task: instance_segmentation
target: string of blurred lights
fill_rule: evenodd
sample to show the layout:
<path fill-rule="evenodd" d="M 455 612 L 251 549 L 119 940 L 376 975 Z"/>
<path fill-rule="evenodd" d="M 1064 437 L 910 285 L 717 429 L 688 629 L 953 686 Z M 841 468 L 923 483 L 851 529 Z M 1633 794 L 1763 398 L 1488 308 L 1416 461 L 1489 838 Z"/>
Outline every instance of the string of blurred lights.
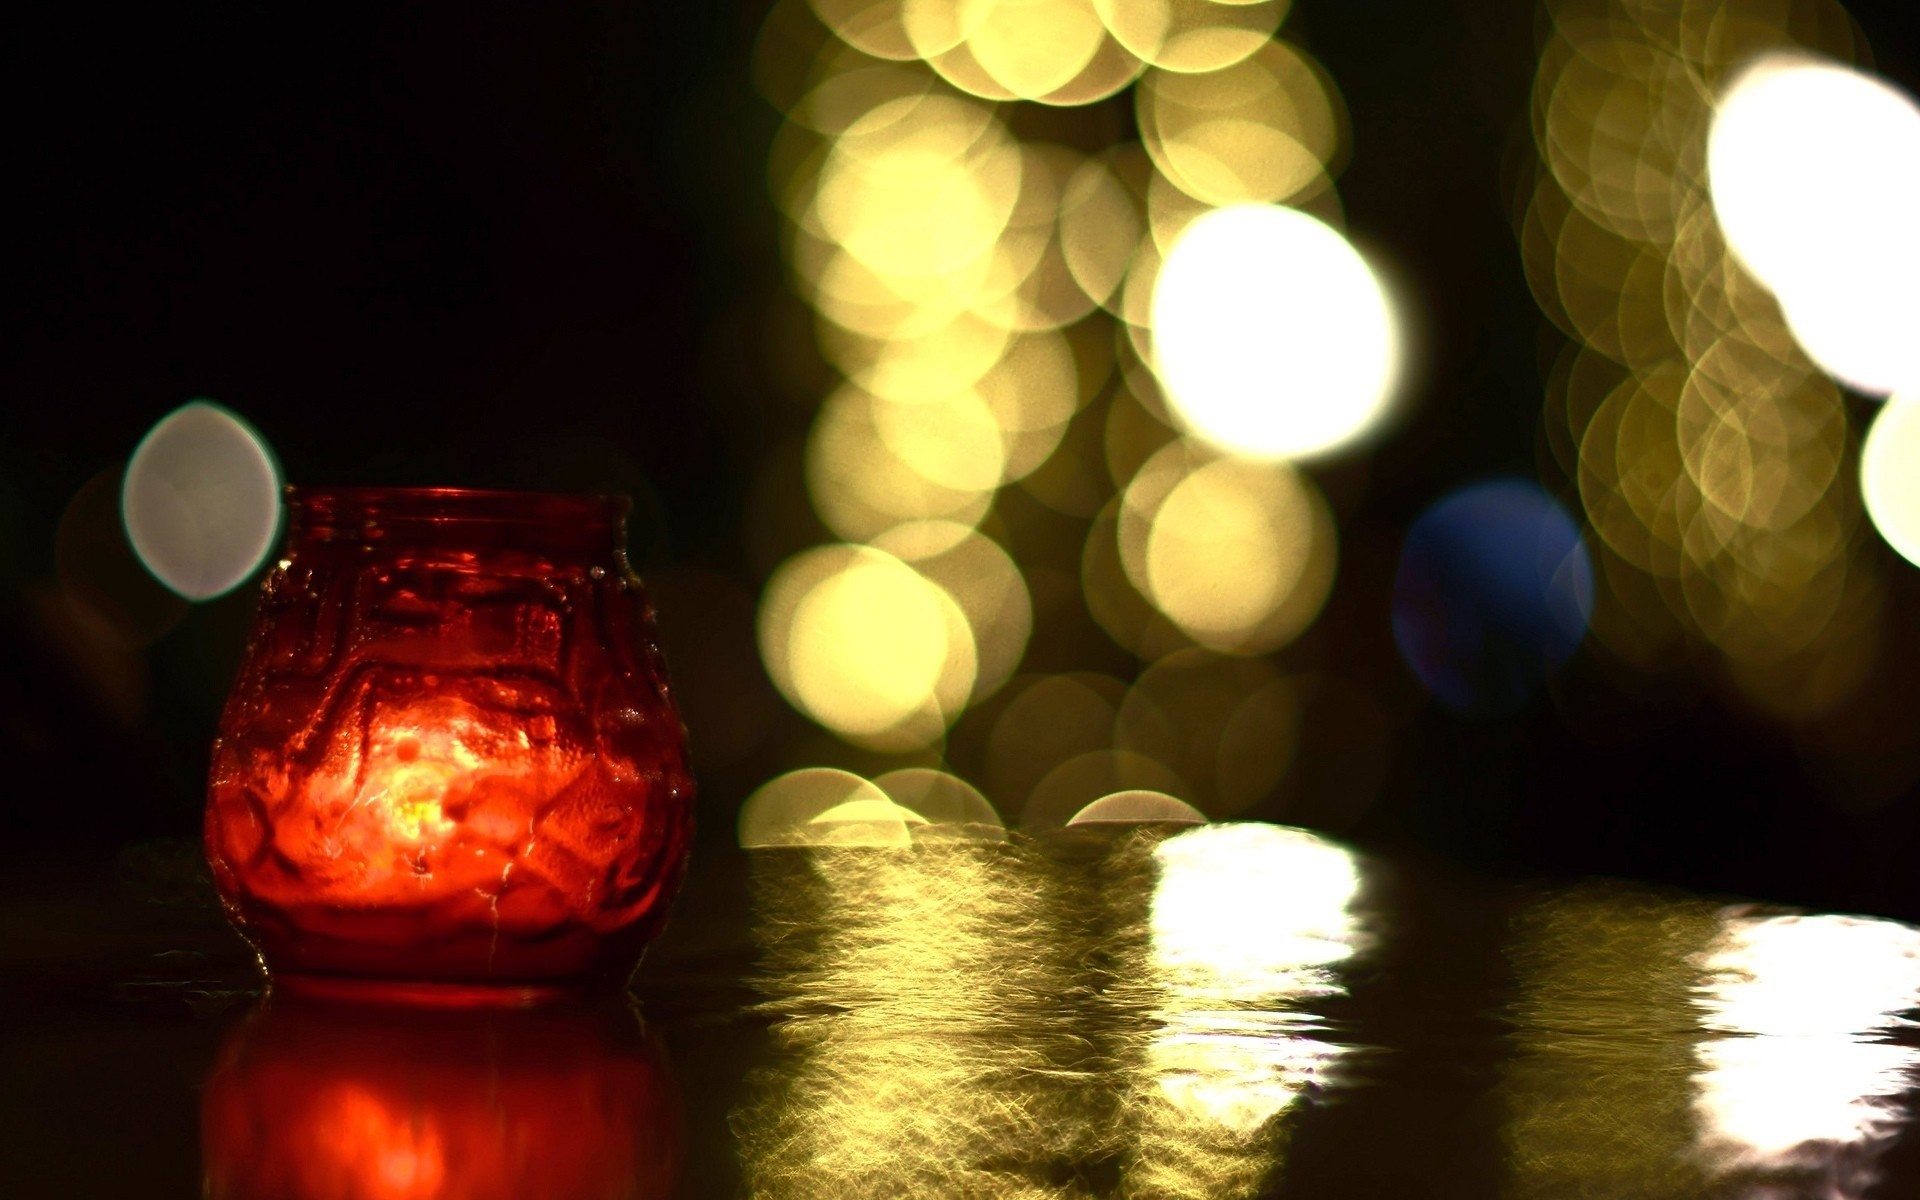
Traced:
<path fill-rule="evenodd" d="M 804 450 L 807 500 L 839 543 L 802 550 L 774 569 L 758 610 L 759 647 L 768 673 L 789 703 L 848 744 L 920 764 L 941 762 L 950 727 L 1013 678 L 1035 624 L 1035 577 L 1057 578 L 1007 524 L 1005 492 L 1089 526 L 1074 561 L 1081 600 L 1097 626 L 1150 667 L 1133 686 L 1086 673 L 1029 678 L 991 731 L 983 774 L 992 801 L 1056 827 L 1105 794 L 1144 790 L 1177 795 L 1221 816 L 1259 800 L 1287 768 L 1300 701 L 1264 657 L 1310 626 L 1330 593 L 1339 554 L 1331 508 L 1298 462 L 1355 450 L 1392 418 L 1403 363 L 1391 293 L 1346 235 L 1335 182 L 1349 149 L 1344 106 L 1330 77 L 1302 48 L 1278 38 L 1285 2 L 786 0 L 768 16 L 757 53 L 760 88 L 786 115 L 769 163 L 794 285 L 812 309 L 818 348 L 842 380 L 819 403 Z M 1012 715 L 1055 691 L 1086 719 L 1046 731 Z M 1179 709 L 1196 699 L 1212 724 L 1198 731 Z M 1155 694 L 1172 683 L 1182 705 Z"/>
<path fill-rule="evenodd" d="M 1783 718 L 1813 717 L 1846 701 L 1871 671 L 1886 621 L 1881 570 L 1865 539 L 1853 427 L 1838 382 L 1875 397 L 1899 390 L 1911 379 L 1911 281 L 1920 263 L 1909 221 L 1900 216 L 1920 154 L 1920 108 L 1855 67 L 1868 57 L 1864 39 L 1836 0 L 1740 0 L 1727 4 L 1648 5 L 1625 0 L 1552 0 L 1531 106 L 1538 165 L 1520 203 L 1517 226 L 1528 279 L 1542 310 L 1571 340 L 1550 371 L 1542 427 L 1543 471 L 1568 481 L 1585 511 L 1597 570 L 1593 629 L 1610 655 L 1642 671 L 1668 671 L 1700 654 L 1750 703 Z M 1907 539 L 1902 490 L 1868 462 L 1866 510 L 1898 550 Z M 1887 406 L 1887 444 L 1899 440 L 1898 399 Z"/>
<path fill-rule="evenodd" d="M 1337 186 L 1351 144 L 1338 87 L 1305 50 L 1278 36 L 1288 6 L 1278 0 L 782 0 L 767 18 L 756 55 L 760 86 L 785 114 L 768 163 L 789 267 L 835 381 L 817 398 L 802 456 L 805 499 L 836 543 L 783 550 L 757 606 L 758 649 L 768 676 L 796 710 L 884 765 L 942 765 L 955 723 L 1018 680 L 976 739 L 984 794 L 1030 824 L 1061 824 L 1102 795 L 1143 789 L 1176 795 L 1216 817 L 1246 811 L 1291 771 L 1309 687 L 1272 659 L 1313 624 L 1329 597 L 1341 557 L 1334 509 L 1303 464 L 1358 451 L 1393 420 L 1406 354 L 1392 291 L 1347 235 Z M 1395 641 L 1416 679 L 1458 711 L 1510 710 L 1592 630 L 1613 658 L 1653 673 L 1704 658 L 1748 701 L 1785 718 L 1832 712 L 1869 677 L 1887 624 L 1883 557 L 1870 551 L 1864 514 L 1899 554 L 1920 560 L 1920 494 L 1899 465 L 1920 435 L 1906 397 L 1920 376 L 1910 343 L 1920 239 L 1901 218 L 1920 164 L 1920 106 L 1862 70 L 1866 44 L 1837 0 L 1737 0 L 1730 4 L 1550 0 L 1531 106 L 1537 163 L 1517 208 L 1522 261 L 1541 308 L 1571 339 L 1548 374 L 1541 465 L 1576 497 L 1590 537 L 1570 536 L 1553 501 L 1520 482 L 1455 492 L 1414 523 L 1395 585 Z M 160 581 L 189 600 L 217 595 L 245 577 L 272 543 L 276 466 L 260 438 L 219 407 L 196 402 L 159 423 L 124 475 L 122 514 L 131 546 Z M 1046 605 L 1068 596 L 1141 670 L 1018 675 Z M 120 613 L 88 548 L 79 500 L 61 530 L 61 584 L 85 619 L 138 642 L 179 614 L 173 601 Z M 1841 387 L 1886 400 L 1861 447 Z M 1078 705 L 1058 730 L 1029 729 L 1041 696 Z"/>

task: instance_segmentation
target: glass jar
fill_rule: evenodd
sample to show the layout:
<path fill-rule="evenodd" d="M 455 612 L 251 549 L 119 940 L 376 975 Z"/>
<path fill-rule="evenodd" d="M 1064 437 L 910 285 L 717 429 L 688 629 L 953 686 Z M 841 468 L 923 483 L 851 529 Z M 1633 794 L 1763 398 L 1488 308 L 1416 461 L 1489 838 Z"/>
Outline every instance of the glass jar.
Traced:
<path fill-rule="evenodd" d="M 318 992 L 383 981 L 523 996 L 548 985 L 624 980 L 664 921 L 691 846 L 693 783 L 648 599 L 624 558 L 626 499 L 438 489 L 288 488 L 288 552 L 268 577 L 240 673 L 219 722 L 204 833 L 210 862 L 224 905 L 277 984 Z"/>

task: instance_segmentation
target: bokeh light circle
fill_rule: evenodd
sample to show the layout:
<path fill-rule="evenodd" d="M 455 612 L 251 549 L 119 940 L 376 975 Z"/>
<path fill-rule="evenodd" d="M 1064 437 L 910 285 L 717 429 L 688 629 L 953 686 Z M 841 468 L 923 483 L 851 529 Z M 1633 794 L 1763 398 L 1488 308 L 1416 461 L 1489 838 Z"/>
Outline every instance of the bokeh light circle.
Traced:
<path fill-rule="evenodd" d="M 1708 170 L 1714 209 L 1733 252 L 1780 300 L 1796 339 L 1823 369 L 1860 390 L 1881 395 L 1920 382 L 1920 259 L 1920 223 L 1913 216 L 1920 199 L 1920 106 L 1900 90 L 1854 69 L 1800 56 L 1773 55 L 1741 72 L 1720 100 L 1709 137 Z"/>
<path fill-rule="evenodd" d="M 815 767 L 791 771 L 764 784 L 745 800 L 736 826 L 741 848 L 757 849 L 784 846 L 907 846 L 912 840 L 911 827 L 927 823 L 926 818 L 893 802 L 876 784 L 845 770 Z"/>
<path fill-rule="evenodd" d="M 281 474 L 270 448 L 260 434 L 230 410 L 201 399 L 180 408 L 157 423 L 135 450 L 122 481 L 121 508 L 129 539 L 141 562 L 166 586 L 189 600 L 207 600 L 231 590 L 259 568 L 270 550 L 281 521 Z"/>
<path fill-rule="evenodd" d="M 1037 100 L 1067 88 L 1091 65 L 1108 36 L 1091 0 L 993 0 L 971 6 L 983 13 L 967 35 L 967 49 L 986 74 L 1010 94 L 1021 99 Z"/>
<path fill-rule="evenodd" d="M 1311 481 L 1287 463 L 1222 458 L 1190 442 L 1176 440 L 1143 462 L 1127 488 L 1115 527 L 1123 570 L 1132 586 L 1187 637 L 1200 644 L 1232 653 L 1264 653 L 1291 641 L 1318 615 L 1332 586 L 1337 550 L 1332 520 Z"/>
<path fill-rule="evenodd" d="M 1167 253 L 1153 286 L 1150 315 L 1156 368 L 1176 417 L 1197 435 L 1232 453 L 1261 458 L 1301 458 L 1322 455 L 1346 447 L 1379 426 L 1389 412 L 1399 365 L 1399 340 L 1393 308 L 1379 277 L 1347 239 L 1322 221 L 1299 211 L 1272 205 L 1243 205 L 1212 210 L 1189 223 Z"/>
<path fill-rule="evenodd" d="M 1290 765 L 1298 744 L 1301 706 L 1296 690 L 1266 659 L 1224 656 L 1198 647 L 1167 655 L 1146 669 L 1128 692 L 1114 722 L 1115 746 L 1168 765 L 1189 785 L 1188 798 L 1212 817 L 1241 813 L 1272 794 Z"/>
<path fill-rule="evenodd" d="M 990 252 L 1011 215 L 1020 191 L 1022 158 L 1016 146 L 986 108 L 955 97 L 929 94 L 892 99 L 864 115 L 836 140 L 819 177 L 813 212 L 824 234 L 873 270 L 892 275 L 924 278 L 961 270 Z"/>
<path fill-rule="evenodd" d="M 1205 72 L 1223 69 L 1253 54 L 1269 41 L 1286 15 L 1291 0 L 1240 0 L 1224 3 L 1213 0 L 1093 0 L 1096 11 L 1116 40 L 1135 56 L 1162 69 L 1179 72 Z"/>
<path fill-rule="evenodd" d="M 1228 459 L 1195 470 L 1169 492 L 1156 512 L 1146 547 L 1146 572 L 1150 596 L 1163 613 L 1201 643 L 1231 645 L 1261 625 L 1295 593 L 1309 569 L 1313 549 L 1314 515 L 1311 497 L 1297 477 L 1258 473 Z"/>
<path fill-rule="evenodd" d="M 1173 796 L 1189 793 L 1186 783 L 1168 766 L 1143 755 L 1112 749 L 1087 752 L 1058 764 L 1036 785 L 1021 812 L 1021 827 L 1036 832 L 1060 828 L 1100 799 L 1118 793 L 1150 792 Z"/>
<path fill-rule="evenodd" d="M 778 688 L 796 708 L 842 736 L 884 748 L 905 748 L 932 743 L 964 705 L 975 679 L 975 652 L 967 619 L 952 597 L 899 559 L 869 547 L 841 545 L 816 548 L 784 563 L 769 581 L 760 606 L 759 637 L 763 662 Z"/>
<path fill-rule="evenodd" d="M 1159 824 L 1202 825 L 1207 821 L 1205 814 L 1183 801 L 1166 793 L 1142 789 L 1136 789 L 1111 794 L 1100 798 L 1087 805 L 1066 822 L 1067 826 Z"/>
<path fill-rule="evenodd" d="M 942 518 L 956 531 L 972 525 L 985 514 L 992 500 L 988 489 L 956 489 L 928 480 L 892 450 L 879 428 L 875 411 L 884 401 L 856 387 L 844 385 L 825 400 L 813 423 L 805 451 L 805 483 L 816 512 L 829 528 L 846 539 L 869 539 L 903 523 Z"/>
<path fill-rule="evenodd" d="M 1117 679 L 1089 672 L 1070 675 L 1033 677 L 1016 682 L 1013 696 L 1001 708 L 986 743 L 984 785 L 1010 811 L 1022 811 L 1035 788 L 1058 764 L 1085 753 L 1107 749 L 1113 745 L 1115 713 L 1126 688 Z"/>
<path fill-rule="evenodd" d="M 1033 617 L 1031 595 L 1019 567 L 1001 545 L 972 529 L 934 520 L 900 525 L 874 539 L 871 547 L 897 557 L 950 596 L 967 622 L 974 664 L 971 699 L 977 701 L 999 689 L 1013 674 L 1025 652 L 1032 631 Z"/>
<path fill-rule="evenodd" d="M 1561 506 L 1532 482 L 1504 479 L 1462 488 L 1430 507 L 1415 521 L 1406 538 L 1394 584 L 1393 631 L 1401 656 L 1422 684 L 1448 707 L 1463 714 L 1492 715 L 1517 710 L 1547 674 L 1566 662 L 1584 638 L 1594 601 L 1594 570 L 1578 527 Z"/>
<path fill-rule="evenodd" d="M 1881 408 L 1868 430 L 1861 452 L 1861 486 L 1866 510 L 1877 532 L 1908 562 L 1920 565 L 1920 468 L 1920 404 L 1897 396 Z"/>
<path fill-rule="evenodd" d="M 914 836 L 920 840 L 953 841 L 1006 841 L 1006 831 L 997 811 L 978 789 L 955 775 L 938 769 L 902 768 L 876 777 L 873 782 L 892 802 L 920 816 L 927 824 L 914 828 Z"/>
<path fill-rule="evenodd" d="M 1190 197 L 1209 205 L 1290 201 L 1318 194 L 1330 184 L 1329 167 L 1335 163 L 1344 118 L 1328 80 L 1301 52 L 1281 41 L 1267 41 L 1256 54 L 1226 69 L 1202 74 L 1150 72 L 1135 93 L 1142 144 L 1166 180 Z"/>

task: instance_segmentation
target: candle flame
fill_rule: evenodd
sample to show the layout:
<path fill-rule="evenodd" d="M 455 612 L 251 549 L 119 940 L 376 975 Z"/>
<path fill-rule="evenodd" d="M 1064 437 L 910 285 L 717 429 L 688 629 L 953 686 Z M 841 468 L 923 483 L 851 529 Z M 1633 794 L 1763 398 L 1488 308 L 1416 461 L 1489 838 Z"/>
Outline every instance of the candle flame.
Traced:
<path fill-rule="evenodd" d="M 527 838 L 528 802 L 560 793 L 578 769 L 518 717 L 481 708 L 457 697 L 444 696 L 373 714 L 357 749 L 338 769 L 314 776 L 309 787 L 331 858 L 366 862 L 375 872 L 429 879 L 463 846 L 496 852 Z"/>
<path fill-rule="evenodd" d="M 375 738 L 370 746 L 365 780 L 347 810 L 364 809 L 376 815 L 387 835 L 414 843 L 446 836 L 455 830 L 443 806 L 449 794 L 462 785 L 481 762 L 466 742 L 473 731 L 471 722 L 457 717 L 443 725 L 395 726 Z"/>

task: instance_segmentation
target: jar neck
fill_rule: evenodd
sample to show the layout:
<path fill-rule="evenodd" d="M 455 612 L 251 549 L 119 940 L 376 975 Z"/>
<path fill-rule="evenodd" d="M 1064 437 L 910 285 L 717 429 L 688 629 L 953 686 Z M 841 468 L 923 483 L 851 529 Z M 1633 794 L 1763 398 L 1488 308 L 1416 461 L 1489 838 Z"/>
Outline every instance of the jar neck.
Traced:
<path fill-rule="evenodd" d="M 625 496 L 529 493 L 442 488 L 285 488 L 288 517 L 288 554 L 297 557 L 329 557 L 344 552 L 360 560 L 441 553 L 503 553 L 571 563 L 603 563 L 624 558 L 629 501 Z"/>

